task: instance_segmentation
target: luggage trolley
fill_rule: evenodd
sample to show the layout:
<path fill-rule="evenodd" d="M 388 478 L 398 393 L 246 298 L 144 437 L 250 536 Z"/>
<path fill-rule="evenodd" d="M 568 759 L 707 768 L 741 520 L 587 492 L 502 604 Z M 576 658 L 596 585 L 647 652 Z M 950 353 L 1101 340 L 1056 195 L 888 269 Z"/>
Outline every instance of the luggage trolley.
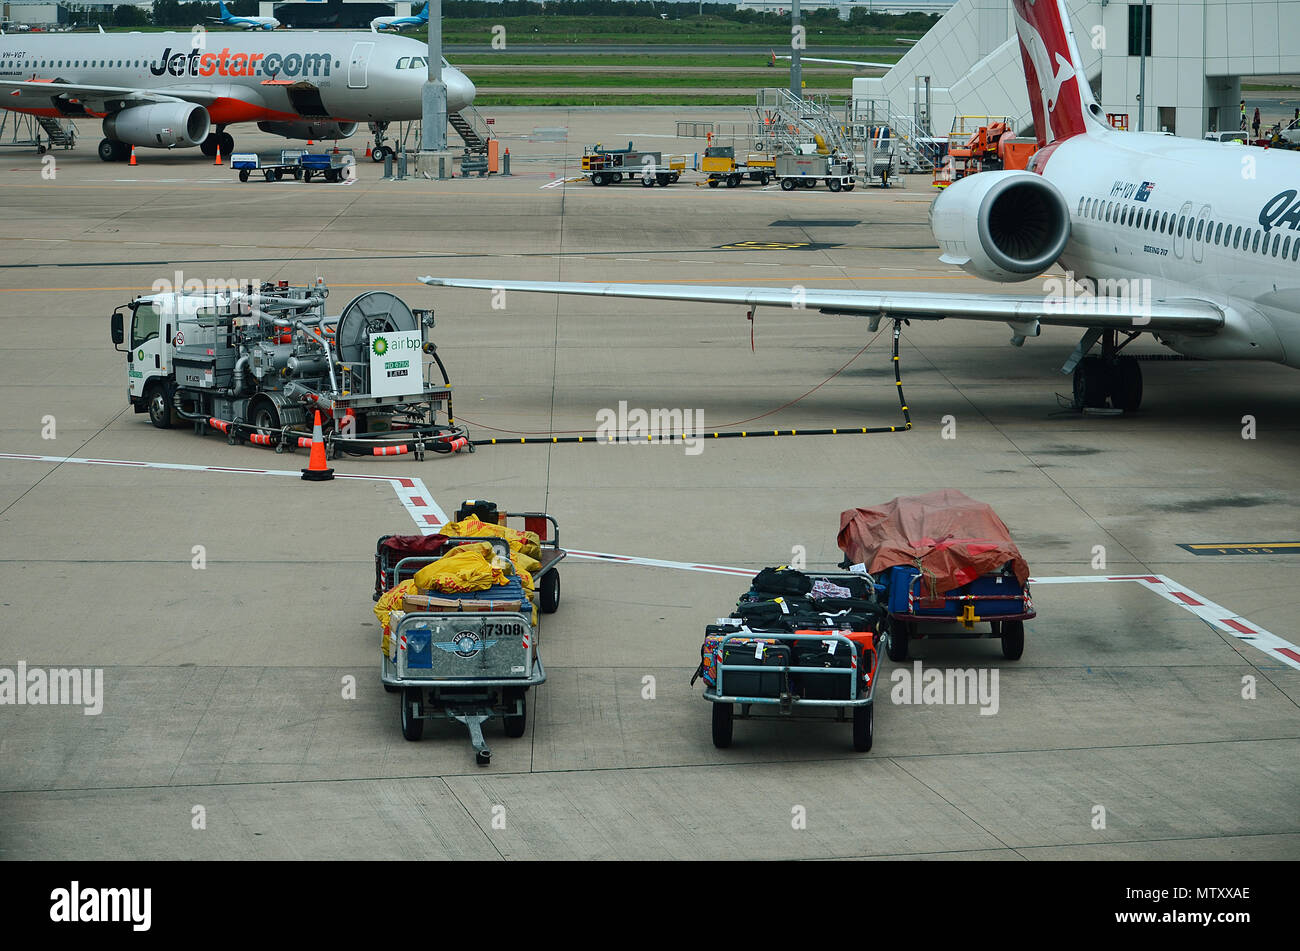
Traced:
<path fill-rule="evenodd" d="M 731 745 L 734 720 L 831 720 L 820 713 L 824 709 L 835 710 L 834 722 L 845 722 L 852 715 L 853 750 L 864 753 L 872 749 L 874 732 L 873 702 L 878 660 L 873 634 L 828 630 L 810 630 L 791 633 L 758 631 L 738 627 L 733 633 L 709 635 L 705 646 L 713 645 L 701 668 L 706 684 L 702 697 L 712 703 L 712 736 L 715 747 L 725 748 Z M 776 708 L 770 713 L 755 712 L 755 708 Z"/>
<path fill-rule="evenodd" d="M 927 591 L 928 582 L 919 569 L 910 565 L 900 565 L 881 571 L 877 587 L 888 607 L 887 655 L 894 662 L 907 660 L 910 640 L 923 638 L 988 638 L 1000 640 L 1003 656 L 1010 660 L 1019 660 L 1024 650 L 1024 621 L 1036 617 L 1028 583 L 1022 587 L 1009 565 L 997 571 L 981 575 L 966 585 L 944 592 Z M 947 630 L 920 633 L 919 625 L 946 624 Z M 990 626 L 987 634 L 974 630 L 974 624 L 986 621 Z"/>

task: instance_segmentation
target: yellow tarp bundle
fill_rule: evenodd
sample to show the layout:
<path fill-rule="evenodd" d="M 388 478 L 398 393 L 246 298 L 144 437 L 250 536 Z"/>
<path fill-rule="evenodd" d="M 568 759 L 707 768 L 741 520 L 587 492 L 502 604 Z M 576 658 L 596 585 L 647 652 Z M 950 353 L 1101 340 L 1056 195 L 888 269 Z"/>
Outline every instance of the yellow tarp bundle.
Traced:
<path fill-rule="evenodd" d="M 536 533 L 514 529 L 503 525 L 481 521 L 473 514 L 460 521 L 451 523 L 439 528 L 440 533 L 453 537 L 493 537 L 505 539 L 513 552 L 521 552 L 535 559 L 540 558 L 540 539 Z"/>
<path fill-rule="evenodd" d="M 493 552 L 491 543 L 484 542 L 475 544 L 461 545 L 448 554 L 422 569 L 415 575 L 414 584 L 422 590 L 431 590 L 443 593 L 461 593 L 486 590 L 496 585 L 506 584 L 508 564 Z"/>
<path fill-rule="evenodd" d="M 414 581 L 408 580 L 401 583 L 383 594 L 375 605 L 373 610 L 381 624 L 382 628 L 381 648 L 386 656 L 391 656 L 390 645 L 390 638 L 392 633 L 390 627 L 390 616 L 393 611 L 401 608 L 405 595 L 417 593 L 417 587 Z"/>

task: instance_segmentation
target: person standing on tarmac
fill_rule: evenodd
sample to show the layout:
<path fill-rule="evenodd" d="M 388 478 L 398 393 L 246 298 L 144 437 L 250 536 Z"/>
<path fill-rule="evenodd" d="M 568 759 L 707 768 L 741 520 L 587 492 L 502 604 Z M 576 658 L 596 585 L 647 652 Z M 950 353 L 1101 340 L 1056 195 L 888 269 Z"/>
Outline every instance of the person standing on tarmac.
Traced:
<path fill-rule="evenodd" d="M 1254 111 L 1252 126 L 1255 140 L 1260 137 L 1261 116 L 1259 108 L 1257 106 Z"/>

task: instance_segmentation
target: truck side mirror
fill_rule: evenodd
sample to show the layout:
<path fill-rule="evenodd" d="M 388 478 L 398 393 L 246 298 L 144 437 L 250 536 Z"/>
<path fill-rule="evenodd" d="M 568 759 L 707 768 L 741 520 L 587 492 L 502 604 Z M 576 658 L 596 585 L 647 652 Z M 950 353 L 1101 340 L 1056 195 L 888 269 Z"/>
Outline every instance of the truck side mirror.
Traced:
<path fill-rule="evenodd" d="M 120 346 L 124 341 L 124 337 L 123 314 L 119 311 L 114 311 L 111 317 L 111 333 L 112 341 L 116 346 Z"/>

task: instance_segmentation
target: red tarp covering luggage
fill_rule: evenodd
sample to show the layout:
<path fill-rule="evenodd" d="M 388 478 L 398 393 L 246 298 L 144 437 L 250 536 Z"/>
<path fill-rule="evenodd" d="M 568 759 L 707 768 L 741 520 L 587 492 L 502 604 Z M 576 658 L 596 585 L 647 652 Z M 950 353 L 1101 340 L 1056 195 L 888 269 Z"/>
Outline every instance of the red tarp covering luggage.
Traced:
<path fill-rule="evenodd" d="M 898 497 L 880 506 L 842 511 L 837 543 L 852 563 L 865 563 L 867 571 L 874 575 L 896 565 L 919 565 L 937 591 L 945 592 L 966 584 L 1009 563 L 1022 588 L 1029 581 L 1029 569 L 1004 523 L 988 505 L 972 499 L 956 489 L 944 489 L 914 497 Z"/>

